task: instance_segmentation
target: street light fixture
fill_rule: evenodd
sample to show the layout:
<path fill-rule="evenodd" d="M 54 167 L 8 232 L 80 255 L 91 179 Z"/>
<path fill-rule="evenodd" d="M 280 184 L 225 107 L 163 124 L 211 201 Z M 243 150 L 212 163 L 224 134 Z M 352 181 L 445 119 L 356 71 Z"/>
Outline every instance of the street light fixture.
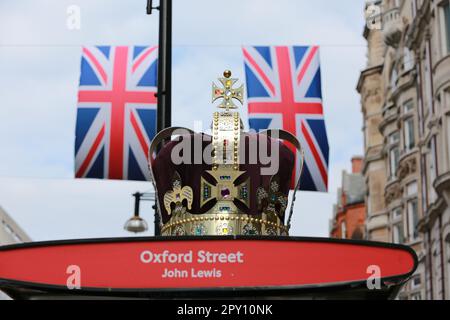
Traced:
<path fill-rule="evenodd" d="M 130 232 L 136 233 L 140 233 L 144 232 L 148 230 L 148 226 L 146 221 L 140 217 L 136 216 L 131 217 L 126 223 L 124 227 L 124 229 Z"/>
<path fill-rule="evenodd" d="M 132 195 L 135 197 L 135 202 L 134 215 L 125 223 L 124 228 L 126 230 L 130 232 L 136 233 L 140 233 L 144 232 L 148 230 L 148 225 L 146 221 L 142 218 L 139 215 L 140 202 L 141 200 L 146 201 L 154 201 L 155 199 L 154 194 L 150 193 L 142 193 L 136 192 L 136 193 Z"/>

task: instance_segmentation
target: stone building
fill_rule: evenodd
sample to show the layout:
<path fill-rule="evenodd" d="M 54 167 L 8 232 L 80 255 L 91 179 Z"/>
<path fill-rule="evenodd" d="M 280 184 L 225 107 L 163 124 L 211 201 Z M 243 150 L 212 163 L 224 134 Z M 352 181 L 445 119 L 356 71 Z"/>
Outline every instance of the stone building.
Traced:
<path fill-rule="evenodd" d="M 6 212 L 1 206 L 0 208 L 0 246 L 18 243 L 27 242 L 31 242 L 31 240 L 25 232 L 20 227 Z"/>
<path fill-rule="evenodd" d="M 368 45 L 368 67 L 362 71 L 357 88 L 360 93 L 364 120 L 365 158 L 363 169 L 367 187 L 366 231 L 369 239 L 405 244 L 414 248 L 419 257 L 419 267 L 416 274 L 401 293 L 399 298 L 416 299 L 450 299 L 450 134 L 450 17 L 449 0 L 381 0 L 366 2 L 372 13 L 364 32 Z"/>
<path fill-rule="evenodd" d="M 367 68 L 362 71 L 357 88 L 361 96 L 362 111 L 364 119 L 365 155 L 363 170 L 367 187 L 366 231 L 368 239 L 406 244 L 414 248 L 419 257 L 419 267 L 416 274 L 401 293 L 400 298 L 415 299 L 450 299 L 450 209 L 448 205 L 450 197 L 450 0 L 379 0 L 367 2 L 367 8 L 372 9 L 364 34 L 368 47 Z"/>
<path fill-rule="evenodd" d="M 430 299 L 450 299 L 450 4 L 448 0 L 434 1 L 429 0 L 420 2 L 413 7 L 414 17 L 404 42 L 414 52 L 417 77 L 416 85 L 418 98 L 416 134 L 418 138 L 419 154 L 420 160 L 418 164 L 422 173 L 421 180 L 422 205 L 424 214 L 418 223 L 418 231 L 422 233 L 425 242 L 426 260 L 426 297 Z"/>
<path fill-rule="evenodd" d="M 330 222 L 330 237 L 334 238 L 360 240 L 365 239 L 365 185 L 364 178 L 361 173 L 362 163 L 362 157 L 354 157 L 352 160 L 352 173 L 343 172 L 341 188 L 339 187 L 337 203 L 334 207 L 333 213 L 333 217 Z"/>

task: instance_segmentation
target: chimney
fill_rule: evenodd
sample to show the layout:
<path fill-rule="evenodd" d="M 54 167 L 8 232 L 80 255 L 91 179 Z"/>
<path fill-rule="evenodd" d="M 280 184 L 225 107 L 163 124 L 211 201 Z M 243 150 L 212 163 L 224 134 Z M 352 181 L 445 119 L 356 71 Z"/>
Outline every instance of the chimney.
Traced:
<path fill-rule="evenodd" d="M 362 169 L 363 159 L 363 157 L 359 156 L 356 156 L 351 159 L 352 164 L 352 173 L 354 174 L 361 173 Z"/>

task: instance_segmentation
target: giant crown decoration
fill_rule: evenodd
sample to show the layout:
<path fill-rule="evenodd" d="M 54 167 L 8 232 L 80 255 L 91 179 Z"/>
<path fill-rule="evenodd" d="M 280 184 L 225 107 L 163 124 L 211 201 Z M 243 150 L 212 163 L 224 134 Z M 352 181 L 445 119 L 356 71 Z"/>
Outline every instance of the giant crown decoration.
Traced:
<path fill-rule="evenodd" d="M 233 235 L 288 236 L 295 198 L 295 192 L 288 212 L 288 197 L 292 181 L 296 157 L 294 152 L 299 152 L 298 159 L 303 167 L 303 153 L 299 142 L 295 136 L 283 130 L 269 130 L 258 133 L 244 132 L 244 127 L 238 112 L 232 111 L 237 109 L 235 102 L 243 103 L 244 91 L 243 86 L 235 88 L 237 80 L 232 78 L 230 71 L 224 71 L 224 77 L 219 79 L 221 87 L 213 83 L 212 102 L 221 99 L 219 107 L 222 111 L 213 113 L 212 136 L 202 133 L 196 133 L 188 129 L 176 127 L 163 130 L 157 134 L 150 147 L 150 165 L 160 218 L 162 236 L 222 236 Z M 275 172 L 270 173 L 270 163 L 260 155 L 263 150 L 272 161 L 279 161 Z M 299 187 L 300 179 L 294 182 L 296 191 Z"/>

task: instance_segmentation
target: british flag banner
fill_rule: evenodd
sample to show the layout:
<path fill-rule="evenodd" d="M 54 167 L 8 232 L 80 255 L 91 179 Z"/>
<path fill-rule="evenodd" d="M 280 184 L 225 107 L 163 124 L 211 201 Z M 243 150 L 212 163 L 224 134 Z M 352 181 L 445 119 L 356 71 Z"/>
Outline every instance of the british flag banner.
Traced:
<path fill-rule="evenodd" d="M 283 129 L 297 136 L 304 150 L 305 156 L 305 163 L 301 177 L 301 190 L 310 191 L 326 192 L 328 188 L 328 174 L 329 148 L 323 112 L 319 50 L 317 46 L 254 46 L 250 47 L 243 47 L 244 63 L 246 78 L 248 101 L 248 112 L 250 128 L 258 132 L 267 129 Z M 299 176 L 300 160 L 298 152 L 296 158 L 295 181 Z M 293 181 L 292 187 L 296 186 Z"/>
<path fill-rule="evenodd" d="M 150 180 L 150 173 L 148 167 L 148 152 L 150 143 L 156 132 L 156 99 L 155 95 L 157 88 L 157 46 L 95 46 L 82 48 L 81 69 L 79 88 L 76 127 L 75 152 L 75 177 L 80 178 L 91 178 L 125 180 Z"/>

